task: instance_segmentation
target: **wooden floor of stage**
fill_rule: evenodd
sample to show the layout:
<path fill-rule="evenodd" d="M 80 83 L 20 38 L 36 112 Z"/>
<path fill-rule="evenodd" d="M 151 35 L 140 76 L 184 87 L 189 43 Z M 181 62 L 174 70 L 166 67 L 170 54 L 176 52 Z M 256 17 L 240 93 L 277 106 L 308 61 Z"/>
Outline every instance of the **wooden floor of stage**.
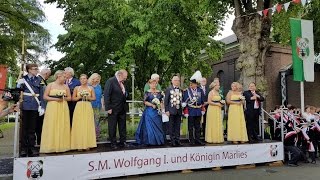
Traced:
<path fill-rule="evenodd" d="M 116 150 L 112 150 L 109 142 L 98 142 L 97 147 L 98 148 L 93 148 L 89 150 L 85 150 L 81 151 L 74 150 L 62 153 L 57 153 L 39 154 L 40 157 L 51 156 L 70 155 L 81 154 L 100 153 L 104 152 L 123 151 L 133 150 L 144 149 L 165 148 L 174 148 L 193 147 L 202 147 L 199 145 L 190 145 L 188 141 L 189 140 L 181 140 L 182 146 L 179 146 L 173 147 L 170 145 L 170 141 L 164 145 L 151 146 L 141 145 L 136 144 L 135 141 L 127 141 L 127 143 L 129 147 L 124 148 L 120 148 L 120 147 Z M 242 144 L 233 144 L 232 142 L 226 141 L 224 143 L 218 144 L 213 144 L 207 143 L 203 146 L 215 146 L 234 145 L 244 145 Z M 265 140 L 253 143 L 243 143 L 246 144 L 254 144 L 269 143 L 278 142 L 280 141 L 268 140 L 270 139 L 265 139 Z M 39 151 L 39 147 L 37 147 L 38 149 Z"/>

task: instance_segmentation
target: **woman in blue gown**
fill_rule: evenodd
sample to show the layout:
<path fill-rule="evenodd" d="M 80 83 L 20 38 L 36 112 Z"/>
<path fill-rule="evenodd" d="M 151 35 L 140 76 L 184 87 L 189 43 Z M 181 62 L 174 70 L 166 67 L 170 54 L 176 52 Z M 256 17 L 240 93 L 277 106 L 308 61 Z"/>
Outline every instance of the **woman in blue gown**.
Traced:
<path fill-rule="evenodd" d="M 135 136 L 137 144 L 142 145 L 163 145 L 165 141 L 164 140 L 164 133 L 162 127 L 163 125 L 161 113 L 161 102 L 163 98 L 163 96 L 160 91 L 156 89 L 157 84 L 156 80 L 149 80 L 150 88 L 145 94 L 144 99 L 145 109 L 143 113 L 136 132 Z"/>

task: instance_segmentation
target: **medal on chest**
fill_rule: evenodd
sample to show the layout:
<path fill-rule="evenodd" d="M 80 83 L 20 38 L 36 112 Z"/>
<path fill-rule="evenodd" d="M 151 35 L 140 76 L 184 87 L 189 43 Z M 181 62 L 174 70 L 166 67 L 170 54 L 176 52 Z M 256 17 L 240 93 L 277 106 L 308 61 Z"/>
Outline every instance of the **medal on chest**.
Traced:
<path fill-rule="evenodd" d="M 170 97 L 171 107 L 176 107 L 176 109 L 179 109 L 180 107 L 181 102 L 182 98 L 182 94 L 179 89 L 173 89 L 175 90 L 171 90 L 170 93 Z"/>

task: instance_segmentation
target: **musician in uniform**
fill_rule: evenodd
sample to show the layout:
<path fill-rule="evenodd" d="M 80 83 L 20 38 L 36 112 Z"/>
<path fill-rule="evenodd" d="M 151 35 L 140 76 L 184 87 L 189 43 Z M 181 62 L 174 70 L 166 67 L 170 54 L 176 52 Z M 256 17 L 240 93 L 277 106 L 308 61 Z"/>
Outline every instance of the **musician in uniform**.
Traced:
<path fill-rule="evenodd" d="M 22 110 L 21 136 L 21 142 L 20 157 L 24 157 L 28 156 L 31 157 L 37 154 L 34 148 L 35 142 L 35 132 L 36 124 L 39 119 L 39 106 L 41 110 L 41 103 L 43 96 L 41 92 L 41 88 L 40 84 L 41 82 L 41 78 L 37 76 L 38 72 L 38 64 L 26 64 L 26 70 L 28 74 L 18 81 L 17 87 L 20 88 L 23 93 Z"/>
<path fill-rule="evenodd" d="M 191 145 L 204 145 L 204 143 L 200 141 L 200 128 L 201 116 L 203 116 L 205 112 L 203 108 L 204 104 L 204 94 L 201 88 L 199 88 L 197 82 L 199 82 L 202 77 L 200 72 L 198 70 L 190 79 L 190 87 L 186 89 L 183 95 L 183 102 L 186 103 L 186 108 L 184 109 L 184 113 L 185 115 L 188 119 L 188 123 L 189 141 Z"/>

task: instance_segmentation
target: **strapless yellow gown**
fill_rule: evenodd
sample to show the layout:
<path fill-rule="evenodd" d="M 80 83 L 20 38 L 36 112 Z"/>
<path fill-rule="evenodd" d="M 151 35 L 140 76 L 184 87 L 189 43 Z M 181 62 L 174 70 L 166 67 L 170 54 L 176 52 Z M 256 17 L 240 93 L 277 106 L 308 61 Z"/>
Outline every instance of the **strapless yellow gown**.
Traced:
<path fill-rule="evenodd" d="M 73 117 L 73 122 L 71 132 L 71 149 L 75 149 L 80 150 L 96 147 L 97 147 L 96 140 L 95 126 L 93 109 L 90 101 L 81 101 L 81 100 L 77 102 L 74 112 Z M 78 91 L 78 96 L 80 96 L 81 91 Z M 88 92 L 90 97 L 91 93 L 92 92 Z"/>
<path fill-rule="evenodd" d="M 67 101 L 58 102 L 56 101 L 48 101 L 46 108 L 43 125 L 43 128 L 41 138 L 40 153 L 44 153 L 63 152 L 70 150 L 70 123 L 69 110 L 68 106 Z M 55 96 L 61 94 L 66 94 L 66 90 L 51 89 L 48 96 Z"/>
<path fill-rule="evenodd" d="M 223 129 L 223 125 L 221 107 L 210 105 L 208 107 L 207 113 L 206 124 L 206 128 L 205 141 L 209 143 L 222 143 L 224 142 Z M 222 97 L 218 96 L 213 96 L 212 99 L 214 101 L 220 101 Z"/>
<path fill-rule="evenodd" d="M 247 133 L 246 124 L 244 113 L 243 105 L 241 104 L 230 104 L 228 111 L 228 117 L 227 140 L 230 141 L 241 141 L 246 142 L 248 141 L 248 137 Z M 233 100 L 237 101 L 240 99 L 240 95 L 236 95 L 234 94 L 230 96 L 231 100 Z"/>

